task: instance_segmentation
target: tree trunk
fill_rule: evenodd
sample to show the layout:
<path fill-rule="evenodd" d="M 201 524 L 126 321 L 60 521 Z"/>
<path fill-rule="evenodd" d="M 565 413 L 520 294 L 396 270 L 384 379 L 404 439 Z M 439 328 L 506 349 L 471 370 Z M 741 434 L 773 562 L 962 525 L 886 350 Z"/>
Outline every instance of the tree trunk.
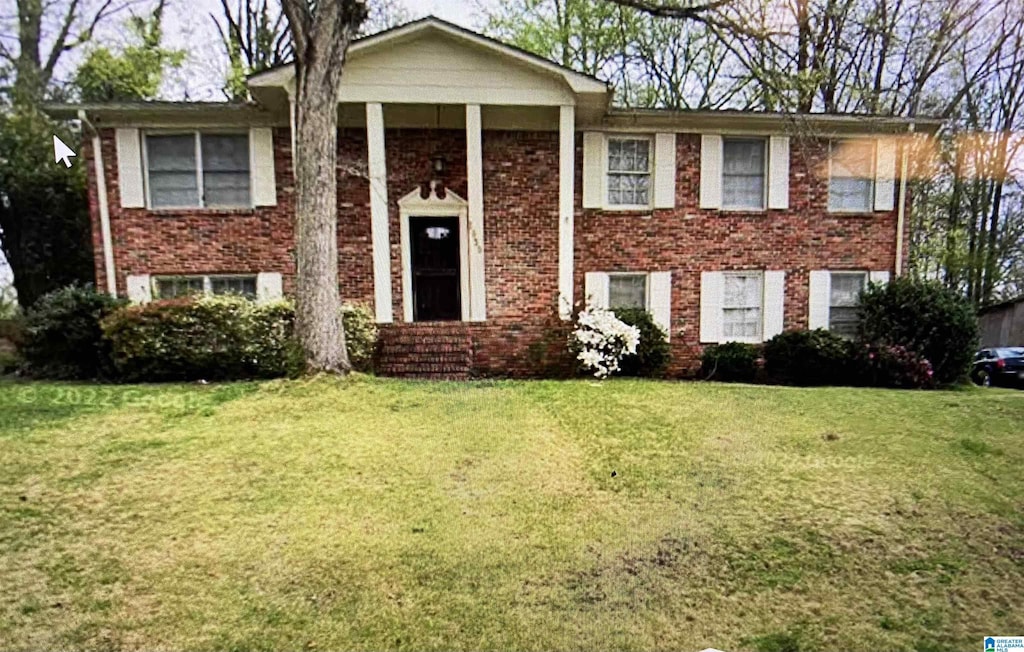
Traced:
<path fill-rule="evenodd" d="M 337 92 L 349 44 L 366 15 L 366 3 L 353 0 L 322 2 L 313 7 L 305 0 L 285 0 L 282 5 L 289 19 L 295 45 L 296 89 L 295 179 L 296 183 L 296 335 L 305 356 L 307 371 L 347 373 L 350 369 L 341 317 L 341 301 L 338 284 L 337 208 Z"/>

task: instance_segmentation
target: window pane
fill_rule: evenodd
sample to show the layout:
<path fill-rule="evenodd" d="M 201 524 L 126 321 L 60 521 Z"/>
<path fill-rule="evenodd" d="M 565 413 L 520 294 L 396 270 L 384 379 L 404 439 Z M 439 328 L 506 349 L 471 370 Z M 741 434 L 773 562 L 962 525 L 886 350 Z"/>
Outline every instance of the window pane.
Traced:
<path fill-rule="evenodd" d="M 635 308 L 646 309 L 646 286 L 647 278 L 645 274 L 629 275 L 610 275 L 609 280 L 609 307 L 613 310 L 617 308 Z"/>
<path fill-rule="evenodd" d="M 250 206 L 250 164 L 248 135 L 201 135 L 204 181 L 204 202 L 206 206 Z"/>
<path fill-rule="evenodd" d="M 729 338 L 745 338 L 756 339 L 760 337 L 761 314 L 760 308 L 726 308 L 723 315 L 723 331 L 725 336 Z"/>
<path fill-rule="evenodd" d="M 760 274 L 725 274 L 725 285 L 724 308 L 760 308 L 762 291 Z"/>
<path fill-rule="evenodd" d="M 865 275 L 860 273 L 853 274 L 843 273 L 836 273 L 831 275 L 830 307 L 854 307 L 858 304 L 860 292 L 864 289 L 865 283 Z"/>
<path fill-rule="evenodd" d="M 723 144 L 723 208 L 764 209 L 765 160 L 765 141 L 761 139 L 726 139 Z"/>
<path fill-rule="evenodd" d="M 211 277 L 211 289 L 213 294 L 218 295 L 234 294 L 250 298 L 256 298 L 256 281 L 255 277 Z"/>
<path fill-rule="evenodd" d="M 608 174 L 608 202 L 612 205 L 647 205 L 649 201 L 649 176 L 633 174 Z"/>
<path fill-rule="evenodd" d="M 199 205 L 198 183 L 196 176 L 196 164 L 195 137 L 190 134 L 183 135 L 146 135 L 148 173 L 151 205 L 155 208 L 166 207 L 190 207 Z"/>
<path fill-rule="evenodd" d="M 838 307 L 830 309 L 829 320 L 829 330 L 839 335 L 852 338 L 856 335 L 858 320 L 856 307 Z"/>
<path fill-rule="evenodd" d="M 865 212 L 871 210 L 874 181 L 873 176 L 874 145 L 868 141 L 834 141 L 831 151 L 831 173 L 829 191 L 829 209 L 836 211 L 860 211 Z"/>
<path fill-rule="evenodd" d="M 609 139 L 608 144 L 609 158 L 608 165 L 609 172 L 649 172 L 650 141 L 646 139 Z"/>
<path fill-rule="evenodd" d="M 170 278 L 157 278 L 157 293 L 159 298 L 166 299 L 199 294 L 203 293 L 203 279 L 200 277 L 174 277 Z"/>

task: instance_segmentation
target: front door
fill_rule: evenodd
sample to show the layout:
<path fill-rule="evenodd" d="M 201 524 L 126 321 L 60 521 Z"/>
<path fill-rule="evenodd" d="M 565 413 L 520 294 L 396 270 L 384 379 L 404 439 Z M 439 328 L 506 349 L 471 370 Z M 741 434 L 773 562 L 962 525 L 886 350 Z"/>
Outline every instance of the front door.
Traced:
<path fill-rule="evenodd" d="M 461 292 L 459 219 L 455 217 L 410 217 L 412 286 L 414 301 L 414 321 L 424 321 L 461 320 Z"/>

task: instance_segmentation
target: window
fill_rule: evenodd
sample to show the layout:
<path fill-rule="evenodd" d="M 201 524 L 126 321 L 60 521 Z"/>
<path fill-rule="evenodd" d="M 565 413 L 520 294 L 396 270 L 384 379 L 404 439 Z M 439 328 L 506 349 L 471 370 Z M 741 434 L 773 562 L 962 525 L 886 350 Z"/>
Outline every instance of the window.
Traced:
<path fill-rule="evenodd" d="M 145 139 L 149 200 L 151 208 L 220 207 L 246 207 L 251 206 L 249 134 L 206 134 L 193 132 L 184 134 L 147 134 Z"/>
<path fill-rule="evenodd" d="M 857 309 L 860 293 L 864 289 L 868 276 L 864 273 L 832 273 L 830 284 L 829 315 L 829 330 L 839 335 L 851 338 L 855 336 L 858 322 Z"/>
<path fill-rule="evenodd" d="M 723 318 L 723 334 L 727 340 L 746 341 L 761 341 L 762 328 L 763 277 L 760 272 L 726 273 L 724 279 Z"/>
<path fill-rule="evenodd" d="M 608 144 L 607 203 L 612 206 L 650 206 L 651 157 L 651 140 L 646 138 L 609 138 Z"/>
<path fill-rule="evenodd" d="M 872 210 L 874 186 L 874 168 L 875 150 L 873 141 L 866 141 L 845 140 L 832 142 L 830 160 L 829 210 L 837 212 L 867 212 Z"/>
<path fill-rule="evenodd" d="M 610 309 L 631 308 L 647 309 L 647 282 L 648 276 L 644 274 L 610 274 L 608 280 L 608 305 Z"/>
<path fill-rule="evenodd" d="M 183 276 L 181 277 L 155 277 L 155 284 L 156 296 L 161 299 L 165 299 L 200 294 L 226 295 L 231 294 L 255 299 L 257 294 L 257 284 L 255 276 Z"/>
<path fill-rule="evenodd" d="M 765 206 L 766 144 L 765 139 L 724 139 L 723 147 L 722 207 L 727 210 L 763 210 Z"/>

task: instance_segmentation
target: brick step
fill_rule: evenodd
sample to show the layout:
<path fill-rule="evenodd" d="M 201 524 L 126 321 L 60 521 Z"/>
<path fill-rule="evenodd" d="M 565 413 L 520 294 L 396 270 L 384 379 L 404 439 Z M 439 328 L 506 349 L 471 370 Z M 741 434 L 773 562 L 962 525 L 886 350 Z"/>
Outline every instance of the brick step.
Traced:
<path fill-rule="evenodd" d="M 417 377 L 426 374 L 451 374 L 468 375 L 470 371 L 469 365 L 423 364 L 414 364 L 410 365 L 398 364 L 382 366 L 377 372 L 384 376 L 398 376 Z"/>
<path fill-rule="evenodd" d="M 425 338 L 404 338 L 402 339 L 381 339 L 380 342 L 381 347 L 388 348 L 396 348 L 427 347 L 431 348 L 454 347 L 466 349 L 471 348 L 471 340 L 467 339 L 447 339 Z"/>
<path fill-rule="evenodd" d="M 384 376 L 431 379 L 464 380 L 469 378 L 473 360 L 473 343 L 467 327 L 449 322 L 435 322 L 433 323 L 397 324 L 382 328 L 380 332 L 377 365 L 378 373 Z"/>

